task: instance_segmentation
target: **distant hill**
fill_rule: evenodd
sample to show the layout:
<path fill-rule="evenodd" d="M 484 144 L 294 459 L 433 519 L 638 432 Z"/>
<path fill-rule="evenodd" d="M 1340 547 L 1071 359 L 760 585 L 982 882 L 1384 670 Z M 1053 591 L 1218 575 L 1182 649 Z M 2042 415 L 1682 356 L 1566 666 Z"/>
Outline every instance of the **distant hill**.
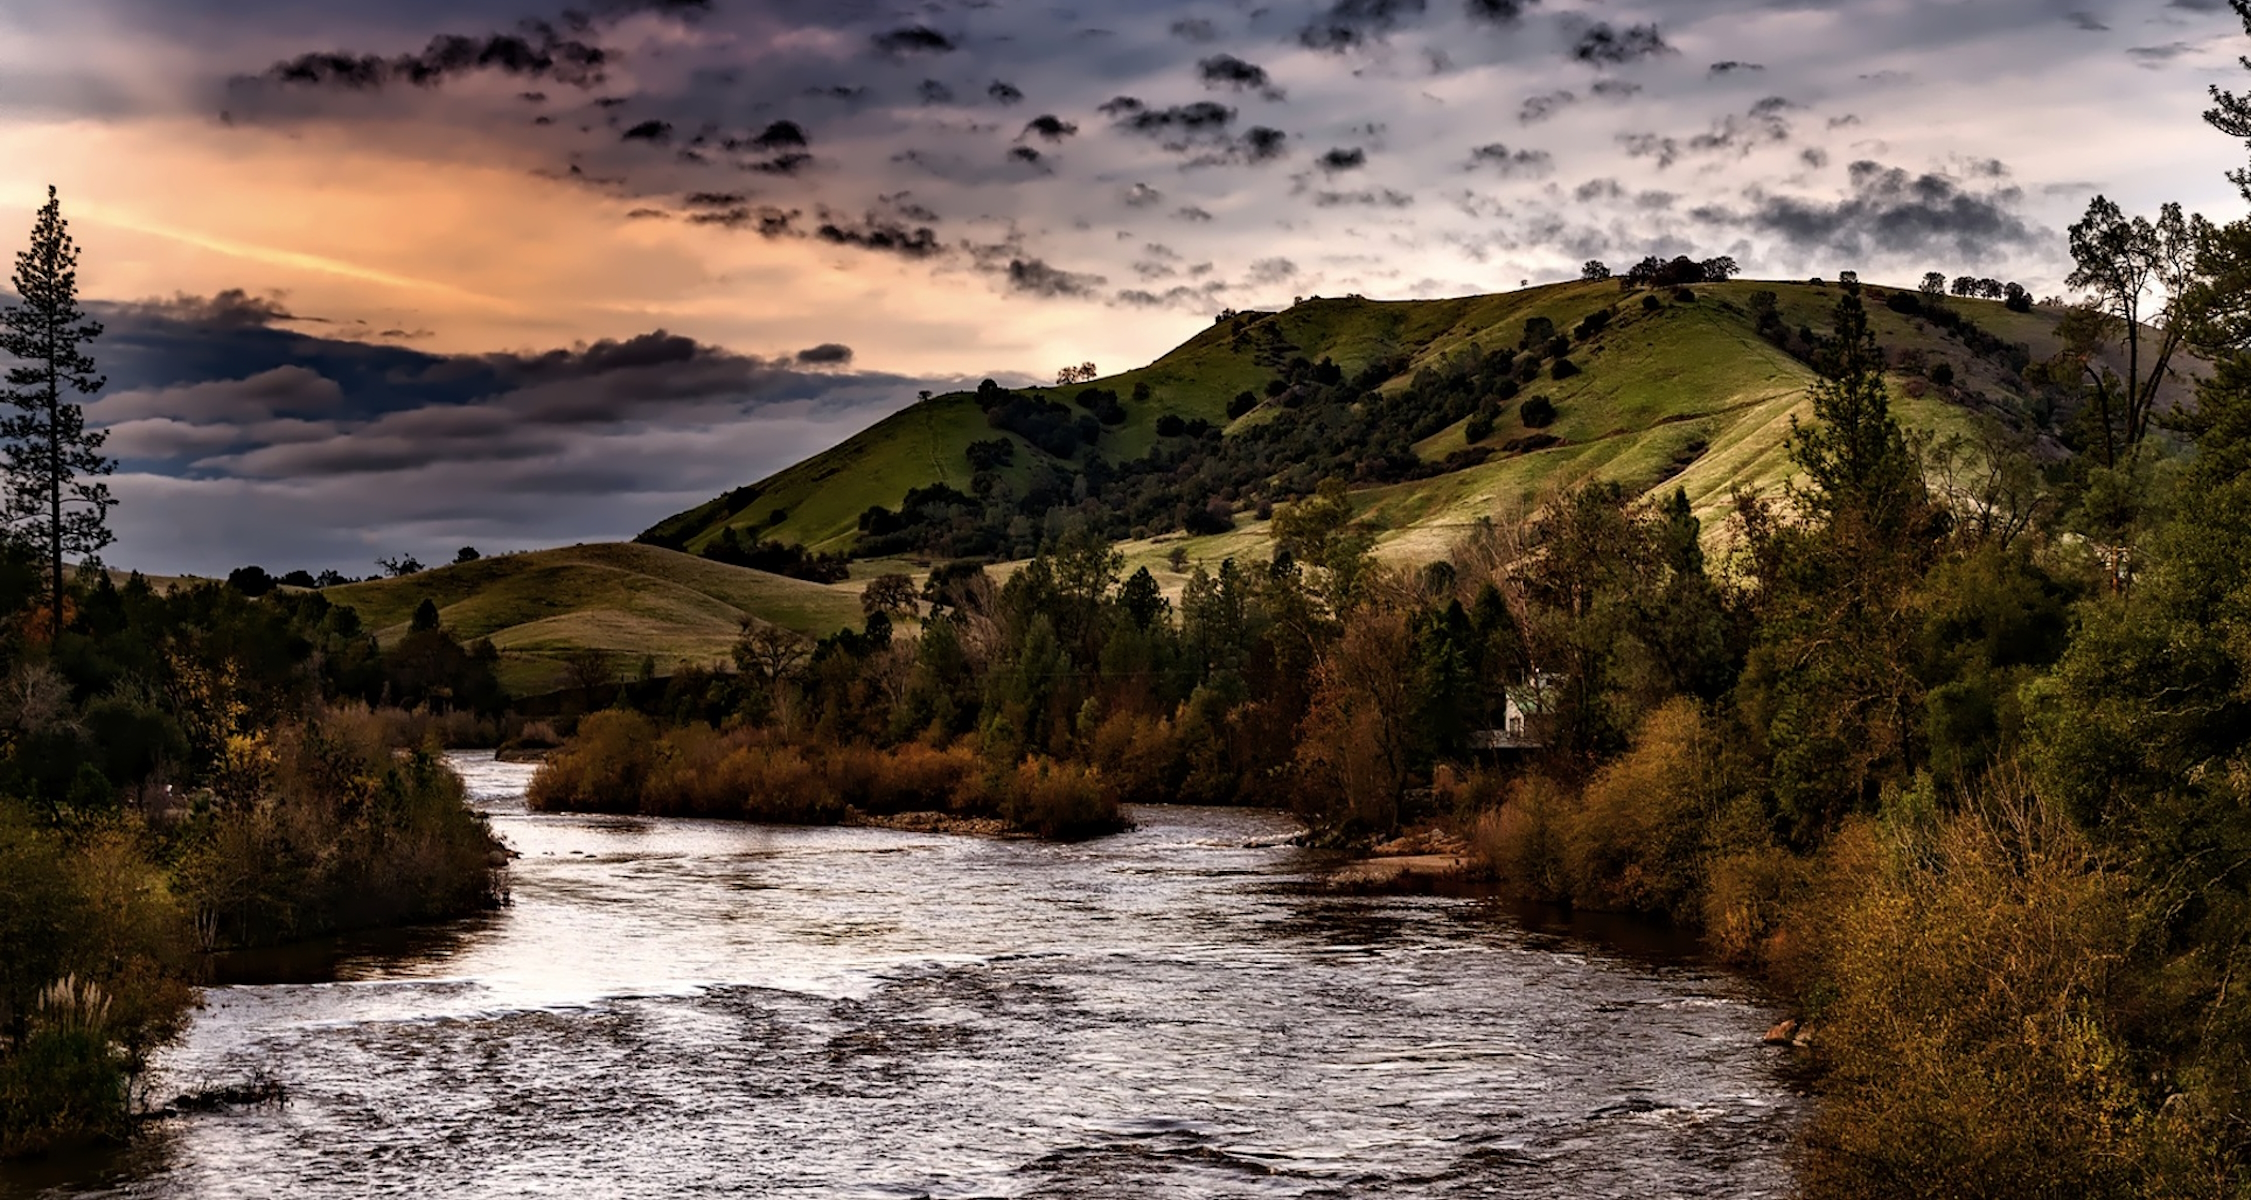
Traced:
<path fill-rule="evenodd" d="M 668 675 L 681 660 L 708 665 L 726 658 L 746 616 L 818 636 L 859 622 L 857 592 L 731 566 L 652 546 L 635 544 L 595 544 L 492 557 L 403 576 L 329 588 L 324 593 L 334 603 L 351 606 L 386 645 L 404 633 L 414 610 L 425 597 L 437 604 L 442 624 L 465 642 L 488 637 L 502 653 L 502 681 L 517 695 L 539 694 L 563 686 L 566 655 L 586 647 L 603 651 L 617 670 L 634 671 L 645 657 L 655 657 L 660 672 Z"/>
<path fill-rule="evenodd" d="M 1735 487 L 1769 491 L 1786 479 L 1789 422 L 1810 418 L 1811 342 L 1826 333 L 1838 286 L 1741 280 L 1674 290 L 1623 291 L 1615 282 L 1557 284 L 1497 295 L 1405 302 L 1313 298 L 1279 313 L 1228 314 L 1149 366 L 1063 387 L 941 395 L 908 407 L 821 454 L 657 524 L 641 540 L 698 555 L 726 538 L 792 543 L 816 552 L 937 558 L 964 550 L 999 559 L 1024 557 L 1033 513 L 1071 507 L 1111 519 L 1133 558 L 1149 561 L 1180 545 L 1194 558 L 1262 554 L 1266 538 L 1257 507 L 1307 491 L 1324 474 L 1345 474 L 1364 519 L 1380 529 L 1379 554 L 1398 560 L 1436 557 L 1474 520 L 1587 479 L 1615 479 L 1635 490 L 1680 486 L 1707 519 L 1721 512 Z M 1915 292 L 1870 285 L 1863 294 L 1873 327 L 1895 366 L 1895 407 L 1904 422 L 1938 432 L 1967 432 L 1980 417 L 2015 427 L 2059 455 L 2052 403 L 2023 382 L 2022 365 L 2055 353 L 2057 309 L 2008 310 L 2002 302 L 1948 297 L 1934 313 Z M 1528 320 L 1552 326 L 1549 344 L 1525 347 Z M 1339 431 L 1316 446 L 1318 427 Z"/>

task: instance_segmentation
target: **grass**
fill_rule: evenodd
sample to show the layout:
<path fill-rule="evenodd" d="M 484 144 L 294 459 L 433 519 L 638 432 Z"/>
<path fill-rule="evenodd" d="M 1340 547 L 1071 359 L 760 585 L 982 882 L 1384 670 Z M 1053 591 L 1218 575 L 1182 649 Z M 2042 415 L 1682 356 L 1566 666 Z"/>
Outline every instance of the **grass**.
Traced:
<path fill-rule="evenodd" d="M 732 566 L 641 544 L 605 543 L 487 558 L 412 575 L 327 589 L 330 601 L 353 607 L 386 644 L 404 633 L 413 611 L 425 597 L 437 605 L 442 623 L 464 641 L 488 637 L 502 652 L 502 680 L 516 694 L 536 694 L 561 686 L 567 656 L 587 648 L 603 651 L 619 669 L 630 670 L 651 656 L 665 673 L 682 660 L 706 664 L 725 658 L 747 616 L 814 636 L 859 623 L 856 590 L 822 585 Z"/>

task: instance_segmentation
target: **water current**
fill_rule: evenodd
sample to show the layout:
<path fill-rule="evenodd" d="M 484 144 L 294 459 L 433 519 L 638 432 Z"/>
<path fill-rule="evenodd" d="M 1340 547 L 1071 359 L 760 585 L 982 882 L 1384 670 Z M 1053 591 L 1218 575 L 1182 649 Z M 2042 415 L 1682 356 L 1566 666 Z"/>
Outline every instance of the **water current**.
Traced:
<path fill-rule="evenodd" d="M 0 1193 L 137 1197 L 582 1196 L 1001 1197 L 1286 1196 L 1755 1197 L 1787 1194 L 1789 1140 L 1805 1105 L 1758 1036 L 1774 1015 L 1750 986 L 1688 958 L 1629 954 L 1477 898 L 1342 896 L 1321 890 L 1285 816 L 1245 810 L 1141 808 L 1133 833 L 1075 846 L 901 832 L 527 814 L 520 799 L 530 769 L 458 755 L 475 800 L 515 851 L 512 906 L 494 915 L 387 941 L 334 947 L 314 961 L 236 964 L 268 981 L 213 986 L 186 1039 L 161 1058 L 156 1095 L 271 1072 L 287 1085 L 286 1105 L 168 1117 L 128 1152 L 21 1174 Z"/>

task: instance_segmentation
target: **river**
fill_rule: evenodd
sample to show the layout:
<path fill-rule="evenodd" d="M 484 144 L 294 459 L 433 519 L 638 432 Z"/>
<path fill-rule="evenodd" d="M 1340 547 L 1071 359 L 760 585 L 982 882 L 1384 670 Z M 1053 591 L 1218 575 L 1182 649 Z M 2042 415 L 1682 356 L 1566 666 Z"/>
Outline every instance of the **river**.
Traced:
<path fill-rule="evenodd" d="M 8 1193 L 142 1197 L 572 1196 L 1005 1197 L 1281 1196 L 1752 1197 L 1787 1194 L 1789 1142 L 1806 1105 L 1758 1036 L 1775 1015 L 1749 985 L 1691 959 L 1622 953 L 1478 899 L 1325 895 L 1285 816 L 1246 810 L 1141 808 L 1132 833 L 1072 846 L 897 832 L 527 814 L 520 798 L 530 770 L 464 754 L 455 762 L 512 848 L 514 905 L 489 917 L 255 970 L 299 982 L 214 986 L 185 1040 L 162 1056 L 156 1094 L 271 1071 L 288 1086 L 287 1105 L 168 1118 L 128 1152 L 20 1174 Z"/>

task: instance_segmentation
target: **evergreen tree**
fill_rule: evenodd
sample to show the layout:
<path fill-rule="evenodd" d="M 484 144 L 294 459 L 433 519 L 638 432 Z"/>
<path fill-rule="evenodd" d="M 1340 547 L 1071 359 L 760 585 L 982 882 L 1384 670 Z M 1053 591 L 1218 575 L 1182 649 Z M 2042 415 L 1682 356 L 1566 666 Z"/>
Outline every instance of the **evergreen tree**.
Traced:
<path fill-rule="evenodd" d="M 28 249 L 18 255 L 12 284 L 21 301 L 0 311 L 0 350 L 15 359 L 0 395 L 13 410 L 0 417 L 0 473 L 4 473 L 6 518 L 11 532 L 42 552 L 48 574 L 51 634 L 59 636 L 63 624 L 64 560 L 66 553 L 91 556 L 114 540 L 105 518 L 115 499 L 99 477 L 112 473 L 115 463 L 101 453 L 107 432 L 85 430 L 82 406 L 66 398 L 68 393 L 93 394 L 106 385 L 84 347 L 103 332 L 100 324 L 88 318 L 77 300 L 77 251 L 52 186 L 48 201 L 38 214 Z"/>

